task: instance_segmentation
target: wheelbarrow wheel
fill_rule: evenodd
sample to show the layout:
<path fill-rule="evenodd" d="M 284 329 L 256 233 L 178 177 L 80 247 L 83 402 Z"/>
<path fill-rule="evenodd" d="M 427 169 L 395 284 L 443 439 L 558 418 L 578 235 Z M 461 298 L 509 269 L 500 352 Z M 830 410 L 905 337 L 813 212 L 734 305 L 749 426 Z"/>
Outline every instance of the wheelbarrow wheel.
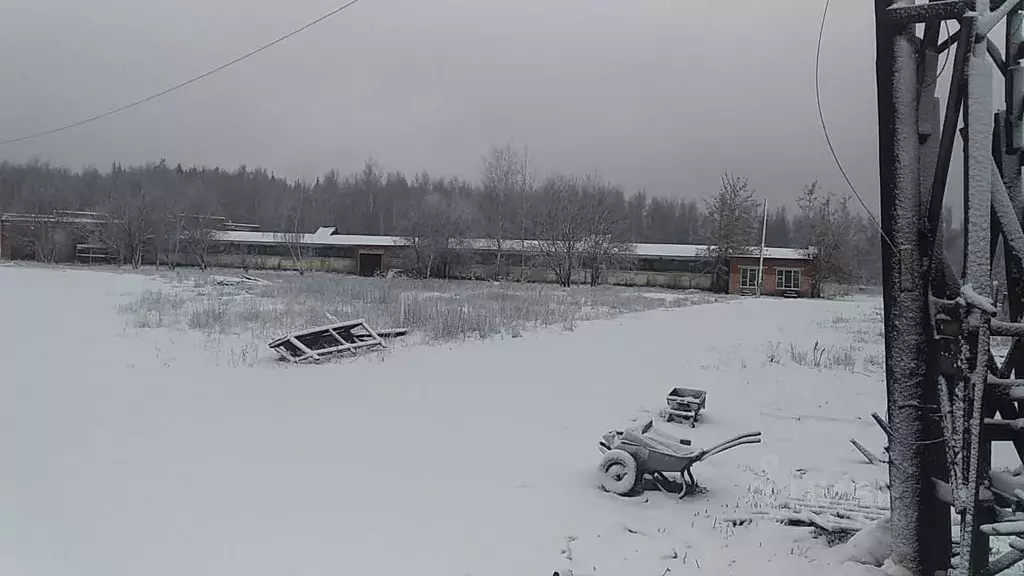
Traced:
<path fill-rule="evenodd" d="M 643 477 L 639 472 L 637 463 L 633 456 L 622 450 L 614 449 L 605 453 L 598 468 L 601 488 L 614 494 L 625 496 L 635 492 L 639 487 Z"/>

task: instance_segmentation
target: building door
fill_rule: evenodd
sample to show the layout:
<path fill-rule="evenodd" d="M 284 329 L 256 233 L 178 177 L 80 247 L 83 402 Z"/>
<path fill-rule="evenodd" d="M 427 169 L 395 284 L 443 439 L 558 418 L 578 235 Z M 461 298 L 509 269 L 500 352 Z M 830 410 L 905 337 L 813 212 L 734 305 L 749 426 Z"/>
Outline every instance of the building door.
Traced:
<path fill-rule="evenodd" d="M 382 269 L 383 259 L 383 255 L 379 253 L 366 253 L 360 252 L 358 258 L 358 271 L 359 275 L 368 277 L 373 276 Z"/>

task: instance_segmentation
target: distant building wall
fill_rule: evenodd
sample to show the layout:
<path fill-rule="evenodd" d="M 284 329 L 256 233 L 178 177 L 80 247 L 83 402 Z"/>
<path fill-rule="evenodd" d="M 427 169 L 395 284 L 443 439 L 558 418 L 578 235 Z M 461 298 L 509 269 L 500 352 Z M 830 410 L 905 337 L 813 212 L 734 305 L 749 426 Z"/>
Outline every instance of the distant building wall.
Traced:
<path fill-rule="evenodd" d="M 11 260 L 10 241 L 6 224 L 1 218 L 0 220 L 0 260 Z"/>
<path fill-rule="evenodd" d="M 210 266 L 230 268 L 246 268 L 258 270 L 274 270 L 293 271 L 297 270 L 320 271 L 353 274 L 358 273 L 357 260 L 350 258 L 338 258 L 304 257 L 295 258 L 288 256 L 260 255 L 218 254 L 207 257 Z"/>
<path fill-rule="evenodd" d="M 601 278 L 601 284 L 608 284 L 620 286 L 643 286 L 676 289 L 688 289 L 711 290 L 712 277 L 708 274 L 685 272 L 651 272 L 628 270 L 611 270 L 604 273 Z M 511 265 L 503 267 L 504 276 L 519 281 L 553 283 L 558 282 L 554 272 L 542 266 L 528 267 Z M 472 264 L 459 269 L 460 276 L 481 279 L 491 278 L 495 267 L 481 264 Z M 573 282 L 577 284 L 585 284 L 589 282 L 589 270 L 579 269 L 573 273 Z"/>
<path fill-rule="evenodd" d="M 263 270 L 303 270 L 368 275 L 375 270 L 383 272 L 403 267 L 403 249 L 395 239 L 388 237 L 335 235 L 333 228 L 323 228 L 296 241 L 290 236 L 248 231 L 220 232 L 222 239 L 206 260 L 211 266 Z M 679 289 L 713 290 L 713 276 L 707 272 L 711 266 L 695 246 L 639 244 L 637 252 L 625 269 L 604 271 L 601 284 Z M 77 243 L 87 242 L 84 225 L 96 222 L 97 216 L 91 213 L 63 213 L 59 216 L 0 215 L 0 259 L 35 258 L 30 245 L 22 240 L 32 231 L 39 232 L 45 227 L 50 251 L 58 261 L 75 260 Z M 775 257 L 765 257 L 763 295 L 812 296 L 813 267 L 797 250 L 770 248 Z M 528 282 L 556 282 L 557 278 L 536 252 L 505 251 L 501 268 L 501 277 Z M 450 270 L 452 277 L 486 279 L 495 277 L 497 257 L 493 249 L 473 244 L 461 263 Z M 731 257 L 728 291 L 736 294 L 756 292 L 757 256 Z M 582 284 L 589 282 L 589 271 L 582 268 L 573 273 L 573 283 Z M 175 259 L 178 265 L 197 265 L 196 257 L 183 255 Z M 294 258 L 295 242 L 301 242 L 300 256 Z M 147 253 L 146 264 L 153 264 L 152 255 Z"/>
<path fill-rule="evenodd" d="M 809 260 L 765 258 L 764 262 L 762 295 L 812 297 L 813 266 Z M 735 256 L 730 259 L 729 293 L 733 294 L 756 293 L 756 275 L 759 259 L 755 256 Z"/>
<path fill-rule="evenodd" d="M 606 274 L 606 282 L 613 285 L 630 286 L 644 286 L 677 289 L 688 289 L 711 290 L 713 277 L 709 274 L 690 272 L 653 272 L 631 271 L 614 271 Z"/>

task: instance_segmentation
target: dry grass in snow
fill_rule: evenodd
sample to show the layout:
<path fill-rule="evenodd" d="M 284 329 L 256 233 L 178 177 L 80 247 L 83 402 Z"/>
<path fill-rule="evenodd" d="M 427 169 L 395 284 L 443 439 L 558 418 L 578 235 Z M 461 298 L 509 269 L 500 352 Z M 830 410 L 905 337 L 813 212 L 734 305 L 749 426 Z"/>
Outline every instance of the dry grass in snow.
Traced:
<path fill-rule="evenodd" d="M 772 364 L 789 364 L 821 370 L 840 370 L 873 374 L 884 374 L 884 332 L 881 302 L 871 298 L 847 299 L 851 302 L 877 302 L 872 306 L 864 306 L 854 311 L 832 311 L 827 318 L 818 319 L 814 324 L 827 331 L 827 340 L 790 340 L 786 342 L 779 340 L 764 344 L 765 361 Z"/>
<path fill-rule="evenodd" d="M 571 332 L 581 321 L 611 318 L 622 314 L 665 308 L 676 308 L 722 301 L 730 297 L 697 291 L 675 292 L 602 286 L 594 288 L 581 285 L 568 290 L 550 284 L 532 284 L 369 278 L 321 273 L 260 273 L 268 284 L 217 285 L 217 274 L 189 270 L 161 276 L 166 285 L 151 289 L 120 307 L 135 328 L 171 328 L 198 331 L 212 339 L 225 335 L 239 337 L 242 344 L 264 345 L 267 341 L 288 332 L 341 320 L 363 318 L 376 328 L 407 327 L 418 336 L 437 342 L 505 335 L 516 337 L 528 330 L 552 325 Z"/>

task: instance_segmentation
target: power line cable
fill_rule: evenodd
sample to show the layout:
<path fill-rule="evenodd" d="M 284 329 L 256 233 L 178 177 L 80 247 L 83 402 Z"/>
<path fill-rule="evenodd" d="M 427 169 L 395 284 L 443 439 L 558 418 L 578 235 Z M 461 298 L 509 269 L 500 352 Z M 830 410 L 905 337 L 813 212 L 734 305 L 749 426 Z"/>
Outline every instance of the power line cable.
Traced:
<path fill-rule="evenodd" d="M 892 249 L 897 259 L 901 260 L 899 251 L 885 233 L 877 219 L 859 194 L 845 170 L 831 142 L 821 104 L 819 75 L 821 49 L 824 29 L 831 0 L 826 0 L 820 26 L 815 57 L 815 68 L 814 73 L 815 95 L 818 113 L 821 125 L 827 145 L 836 164 L 846 183 L 865 211 L 871 221 L 879 231 L 882 237 Z"/>
<path fill-rule="evenodd" d="M 362 1 L 360 0 L 350 0 L 349 2 L 290 32 L 239 57 L 199 75 L 144 98 L 135 101 L 85 119 L 48 130 L 10 139 L 0 141 L 0 146 L 31 140 L 71 129 L 103 119 L 128 110 L 200 81 L 247 59 L 292 37 L 322 22 Z"/>

